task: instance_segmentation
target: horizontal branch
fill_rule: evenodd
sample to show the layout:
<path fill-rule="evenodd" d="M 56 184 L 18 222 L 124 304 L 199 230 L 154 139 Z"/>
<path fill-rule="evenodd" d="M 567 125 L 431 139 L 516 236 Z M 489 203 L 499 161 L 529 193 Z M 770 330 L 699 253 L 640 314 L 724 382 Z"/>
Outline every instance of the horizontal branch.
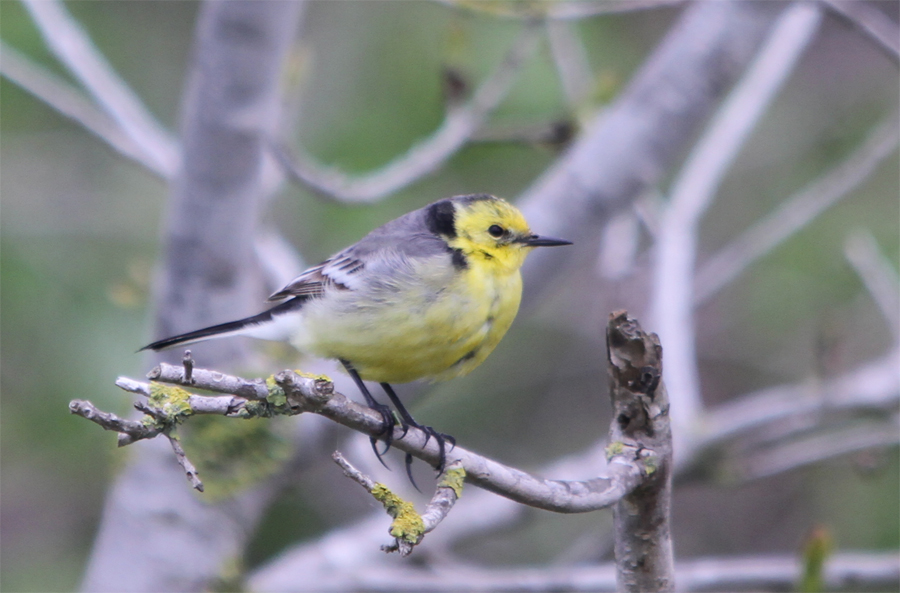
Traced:
<path fill-rule="evenodd" d="M 253 578 L 249 581 L 250 590 L 260 593 L 274 592 L 287 593 L 308 591 L 310 586 L 318 586 L 329 591 L 382 592 L 426 591 L 430 593 L 538 591 L 604 592 L 617 591 L 614 564 L 559 566 L 544 568 L 517 567 L 513 568 L 490 568 L 454 563 L 448 567 L 438 563 L 422 568 L 410 566 L 387 566 L 382 563 L 362 566 L 352 570 L 329 570 L 323 575 L 321 566 L 309 566 L 303 580 L 287 573 L 277 580 Z M 778 555 L 682 559 L 674 572 L 681 591 L 793 590 L 802 571 L 802 560 L 795 555 Z M 900 582 L 900 565 L 897 561 L 898 551 L 882 552 L 844 552 L 835 554 L 826 561 L 823 573 L 825 587 L 829 590 L 853 590 L 860 587 L 869 590 L 895 590 Z"/>
<path fill-rule="evenodd" d="M 812 380 L 768 388 L 739 397 L 708 412 L 703 422 L 703 429 L 697 437 L 705 449 L 728 439 L 732 439 L 767 424 L 787 418 L 805 416 L 818 411 L 839 411 L 858 412 L 864 410 L 874 410 L 887 411 L 895 409 L 900 405 L 900 376 L 896 373 L 900 352 L 894 350 L 883 356 L 861 365 L 837 377 L 824 380 Z"/>
<path fill-rule="evenodd" d="M 457 0 L 439 0 L 456 8 L 462 8 L 475 12 L 487 14 L 493 17 L 528 20 L 537 17 L 548 20 L 578 20 L 597 16 L 671 7 L 684 3 L 686 0 L 604 0 L 600 1 L 568 0 L 556 0 L 552 2 L 534 3 L 526 3 L 519 0 L 512 0 L 505 2 L 461 2 Z"/>
<path fill-rule="evenodd" d="M 226 394 L 222 396 L 209 396 L 179 391 L 170 402 L 164 392 L 151 405 L 166 411 L 167 418 L 185 418 L 193 414 L 214 414 L 239 418 L 308 412 L 324 416 L 339 424 L 371 436 L 378 436 L 382 430 L 383 419 L 380 414 L 333 391 L 333 385 L 327 378 L 302 376 L 292 371 L 284 371 L 265 381 L 260 379 L 250 380 L 205 369 L 193 368 L 191 382 L 185 381 L 183 367 L 163 363 L 148 374 L 155 381 Z M 571 481 L 542 479 L 456 446 L 447 455 L 447 463 L 460 462 L 466 473 L 466 481 L 512 500 L 537 508 L 566 513 L 587 512 L 611 506 L 643 482 L 652 470 L 646 465 L 654 453 L 650 450 L 622 444 L 610 458 L 607 475 L 583 481 Z M 410 428 L 404 436 L 402 427 L 395 427 L 391 445 L 433 465 L 438 463 L 440 452 L 437 443 L 418 428 Z M 95 409 L 89 402 L 72 403 L 73 412 L 95 421 L 106 429 L 130 435 L 125 444 L 150 437 L 143 423 L 123 420 Z M 120 377 L 117 383 L 120 387 L 145 396 L 153 393 L 152 385 Z M 82 414 L 77 410 L 90 410 Z"/>
<path fill-rule="evenodd" d="M 890 421 L 878 423 L 868 422 L 840 429 L 823 431 L 804 437 L 794 439 L 787 443 L 767 448 L 763 451 L 750 454 L 736 461 L 728 472 L 740 481 L 747 481 L 768 477 L 845 455 L 871 449 L 882 449 L 900 444 L 900 423 L 896 414 Z"/>

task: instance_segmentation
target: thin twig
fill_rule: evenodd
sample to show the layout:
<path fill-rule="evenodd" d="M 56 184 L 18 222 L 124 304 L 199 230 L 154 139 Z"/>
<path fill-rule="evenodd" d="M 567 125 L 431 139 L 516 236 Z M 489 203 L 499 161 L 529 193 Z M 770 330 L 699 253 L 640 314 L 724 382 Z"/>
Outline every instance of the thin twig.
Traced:
<path fill-rule="evenodd" d="M 817 5 L 798 3 L 785 8 L 750 67 L 714 116 L 673 185 L 669 205 L 664 215 L 656 250 L 655 278 L 653 286 L 652 307 L 655 326 L 666 346 L 668 375 L 667 380 L 673 402 L 673 419 L 676 437 L 687 434 L 703 409 L 699 380 L 693 319 L 693 282 L 699 223 L 715 196 L 719 185 L 751 132 L 793 69 L 800 56 L 813 38 L 822 17 Z M 676 443 L 676 450 L 683 454 L 687 451 Z"/>
<path fill-rule="evenodd" d="M 323 194 L 345 202 L 370 202 L 395 192 L 434 171 L 469 141 L 507 94 L 521 67 L 536 47 L 539 30 L 538 23 L 528 23 L 500 65 L 475 92 L 471 100 L 462 106 L 450 108 L 443 123 L 429 138 L 415 145 L 406 153 L 376 171 L 353 177 L 333 168 L 326 168 L 316 163 L 301 150 L 295 155 L 290 155 L 284 147 L 275 147 L 276 155 L 288 173 L 298 181 Z"/>
<path fill-rule="evenodd" d="M 819 215 L 862 184 L 887 158 L 894 154 L 898 143 L 898 116 L 895 112 L 873 129 L 864 142 L 842 162 L 785 200 L 769 215 L 752 226 L 707 261 L 697 273 L 694 288 L 694 306 L 700 305 L 730 283 L 756 260 L 768 253 Z"/>
<path fill-rule="evenodd" d="M 858 230 L 847 237 L 844 244 L 844 254 L 862 280 L 865 287 L 877 305 L 896 341 L 900 343 L 900 280 L 894 266 L 880 251 L 875 239 L 869 231 Z"/>
<path fill-rule="evenodd" d="M 461 494 L 462 480 L 456 485 L 452 484 L 453 477 L 455 472 L 460 478 L 464 478 L 464 469 L 461 463 L 457 461 L 447 465 L 438 480 L 438 484 L 432 497 L 421 515 L 425 528 L 425 534 L 433 531 L 449 514 Z"/>
<path fill-rule="evenodd" d="M 145 425 L 141 422 L 122 418 L 112 413 L 105 412 L 100 410 L 90 402 L 85 400 L 72 400 L 69 405 L 70 412 L 92 421 L 99 425 L 106 430 L 114 431 L 123 434 L 131 435 L 131 443 L 136 440 L 153 438 L 160 434 L 160 430 L 155 427 Z"/>
<path fill-rule="evenodd" d="M 125 134 L 146 154 L 146 158 L 155 163 L 153 170 L 164 171 L 164 177 L 171 178 L 178 164 L 179 154 L 177 143 L 171 134 L 163 128 L 149 112 L 139 98 L 113 69 L 82 28 L 71 16 L 59 0 L 23 0 L 48 47 L 117 123 Z"/>
<path fill-rule="evenodd" d="M 360 484 L 367 492 L 371 493 L 375 486 L 375 481 L 352 465 L 343 455 L 340 451 L 335 451 L 332 455 L 332 460 L 341 467 L 345 475 Z"/>
<path fill-rule="evenodd" d="M 166 435 L 170 443 L 175 454 L 176 459 L 184 470 L 187 477 L 193 488 L 201 492 L 205 490 L 202 482 L 199 478 L 196 468 L 188 458 L 178 439 L 168 431 Z"/>
<path fill-rule="evenodd" d="M 56 111 L 77 123 L 103 141 L 115 151 L 129 159 L 136 162 L 163 179 L 167 179 L 172 172 L 166 170 L 116 124 L 107 113 L 99 109 L 78 90 L 71 85 L 31 60 L 13 48 L 0 41 L 0 74 Z"/>

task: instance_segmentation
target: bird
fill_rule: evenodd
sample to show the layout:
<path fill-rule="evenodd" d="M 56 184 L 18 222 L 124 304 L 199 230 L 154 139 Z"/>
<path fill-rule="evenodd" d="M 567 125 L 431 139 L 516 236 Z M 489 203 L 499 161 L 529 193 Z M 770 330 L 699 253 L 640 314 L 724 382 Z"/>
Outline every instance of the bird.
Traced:
<path fill-rule="evenodd" d="M 370 439 L 378 460 L 390 447 L 396 421 L 388 406 L 377 402 L 363 381 L 378 382 L 397 410 L 404 437 L 410 426 L 423 430 L 427 439 L 434 436 L 439 446 L 438 473 L 446 463 L 445 440 L 455 446 L 455 439 L 414 421 L 390 385 L 421 380 L 440 381 L 466 375 L 482 363 L 507 333 L 519 309 L 522 291 L 521 268 L 528 254 L 536 247 L 571 245 L 570 241 L 534 235 L 520 210 L 502 198 L 487 194 L 469 194 L 442 199 L 393 220 L 377 228 L 357 242 L 307 270 L 267 298 L 273 305 L 256 315 L 161 339 L 140 349 L 157 351 L 226 336 L 243 335 L 263 339 L 288 341 L 299 351 L 340 362 L 360 390 L 368 406 L 382 415 L 384 429 Z M 411 455 L 406 455 L 406 468 L 411 480 Z M 380 438 L 387 444 L 380 454 L 376 442 Z"/>

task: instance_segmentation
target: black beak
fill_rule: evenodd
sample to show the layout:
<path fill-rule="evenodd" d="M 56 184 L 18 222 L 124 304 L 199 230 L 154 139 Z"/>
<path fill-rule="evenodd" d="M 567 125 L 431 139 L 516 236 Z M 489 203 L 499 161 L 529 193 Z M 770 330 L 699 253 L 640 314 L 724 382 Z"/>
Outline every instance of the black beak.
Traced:
<path fill-rule="evenodd" d="M 520 242 L 531 247 L 552 246 L 573 245 L 571 241 L 547 237 L 543 237 L 536 235 L 531 235 L 533 236 L 521 238 Z"/>

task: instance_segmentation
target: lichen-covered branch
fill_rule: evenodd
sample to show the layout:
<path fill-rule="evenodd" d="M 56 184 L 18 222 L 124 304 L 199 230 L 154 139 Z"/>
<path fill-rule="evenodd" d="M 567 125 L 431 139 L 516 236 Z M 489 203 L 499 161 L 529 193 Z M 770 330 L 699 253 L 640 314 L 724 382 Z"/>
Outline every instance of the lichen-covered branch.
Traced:
<path fill-rule="evenodd" d="M 141 406 L 153 416 L 143 423 L 130 422 L 100 411 L 88 402 L 71 403 L 73 412 L 93 420 L 105 428 L 124 434 L 119 444 L 127 444 L 157 435 L 195 414 L 214 414 L 237 418 L 265 417 L 314 412 L 352 429 L 370 435 L 378 435 L 382 429 L 381 415 L 333 390 L 333 384 L 325 377 L 304 376 L 292 371 L 283 371 L 265 380 L 250 380 L 205 369 L 193 368 L 191 382 L 186 381 L 182 366 L 163 363 L 148 374 L 156 381 L 149 384 L 124 378 L 117 380 L 118 385 L 131 392 L 150 397 L 147 404 Z M 456 446 L 447 455 L 448 464 L 458 463 L 464 470 L 468 482 L 529 506 L 564 513 L 586 512 L 608 507 L 639 485 L 655 468 L 657 461 L 647 450 L 623 442 L 609 450 L 609 462 L 606 475 L 586 480 L 574 481 L 543 479 Z M 436 464 L 440 453 L 437 444 L 420 430 L 411 427 L 405 436 L 398 426 L 393 436 L 393 446 L 431 464 Z M 165 387 L 163 383 L 228 394 L 212 396 L 192 393 L 178 387 Z M 147 431 L 146 426 L 156 427 L 157 432 Z M 245 395 L 236 395 L 230 391 L 240 391 Z"/>
<path fill-rule="evenodd" d="M 343 470 L 345 475 L 358 483 L 384 505 L 385 509 L 394 519 L 389 531 L 394 538 L 394 543 L 381 547 L 384 552 L 399 552 L 401 556 L 408 556 L 416 545 L 421 542 L 425 534 L 435 529 L 447 516 L 462 493 L 465 471 L 459 461 L 449 464 L 442 473 L 436 487 L 435 492 L 422 515 L 418 514 L 412 504 L 402 499 L 382 484 L 377 483 L 352 465 L 339 451 L 335 451 L 331 457 Z"/>

